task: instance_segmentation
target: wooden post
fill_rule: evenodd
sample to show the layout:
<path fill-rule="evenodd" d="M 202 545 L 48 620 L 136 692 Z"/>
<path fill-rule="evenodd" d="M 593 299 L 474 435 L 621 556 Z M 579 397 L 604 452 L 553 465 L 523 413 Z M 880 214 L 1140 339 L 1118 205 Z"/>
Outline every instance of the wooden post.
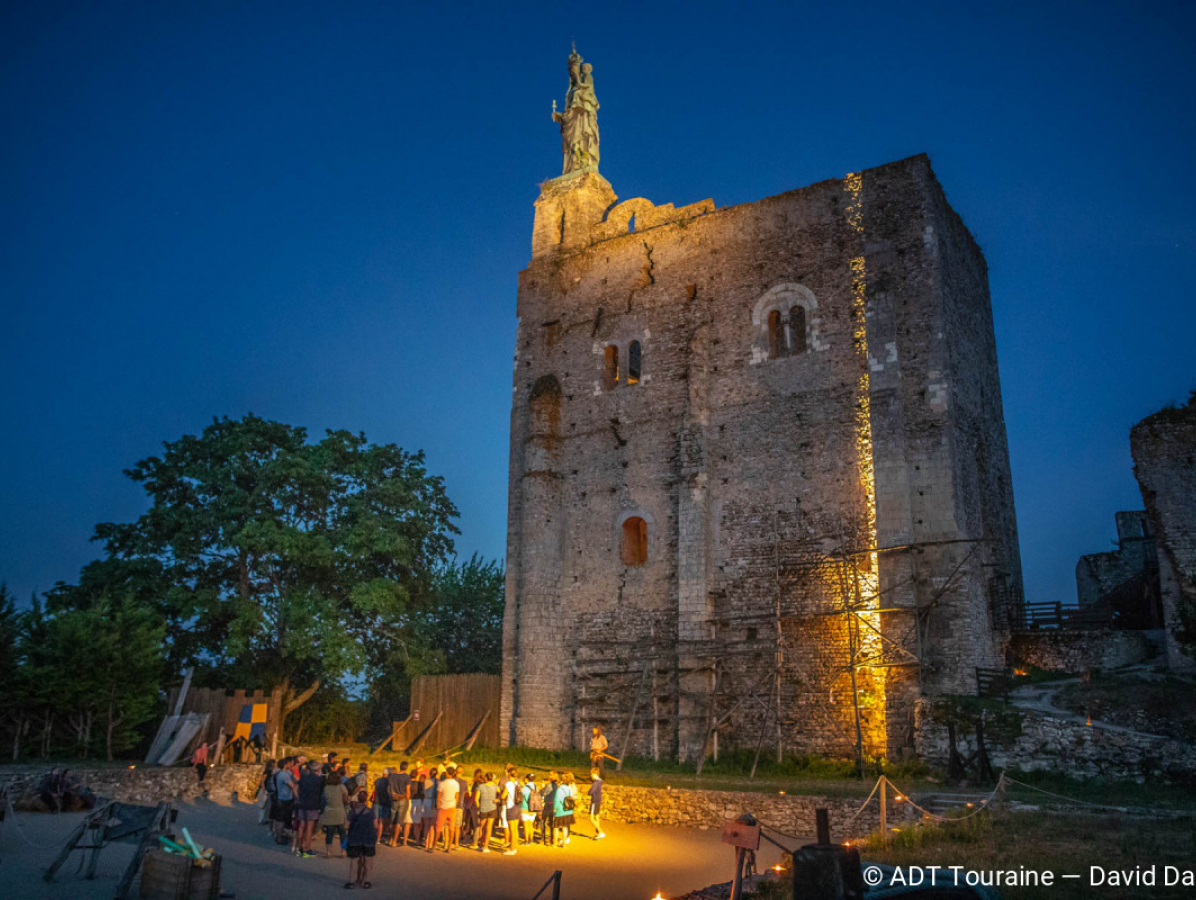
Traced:
<path fill-rule="evenodd" d="M 184 679 L 175 704 L 173 715 L 178 716 L 182 714 L 190 685 L 193 671 L 193 667 L 187 667 L 184 671 Z"/>
<path fill-rule="evenodd" d="M 466 739 L 463 749 L 466 752 L 472 749 L 482 728 L 491 715 L 492 711 L 488 709 Z"/>
<path fill-rule="evenodd" d="M 816 809 L 816 840 L 819 845 L 830 845 L 829 811 L 823 807 Z"/>
<path fill-rule="evenodd" d="M 47 869 L 43 877 L 46 882 L 51 882 L 56 872 L 66 860 L 87 828 L 92 817 L 89 813 L 71 833 L 58 856 Z"/>
<path fill-rule="evenodd" d="M 165 832 L 169 823 L 171 806 L 168 802 L 163 801 L 158 804 L 156 814 L 151 824 L 145 831 L 138 846 L 119 883 L 115 896 L 116 900 L 122 900 L 128 892 L 146 853 L 157 844 L 157 837 Z"/>
<path fill-rule="evenodd" d="M 742 883 L 743 863 L 744 857 L 746 852 L 744 848 L 736 847 L 735 852 L 736 856 L 735 869 L 730 896 L 730 900 L 742 900 Z"/>
<path fill-rule="evenodd" d="M 428 738 L 432 730 L 440 720 L 443 715 L 443 711 L 439 711 L 432 721 L 421 733 L 411 745 L 407 748 L 406 753 L 411 754 L 418 752 L 420 748 Z"/>
<path fill-rule="evenodd" d="M 880 829 L 882 840 L 882 846 L 887 846 L 889 837 L 887 823 L 887 795 L 886 791 L 887 779 L 882 775 L 879 782 Z"/>

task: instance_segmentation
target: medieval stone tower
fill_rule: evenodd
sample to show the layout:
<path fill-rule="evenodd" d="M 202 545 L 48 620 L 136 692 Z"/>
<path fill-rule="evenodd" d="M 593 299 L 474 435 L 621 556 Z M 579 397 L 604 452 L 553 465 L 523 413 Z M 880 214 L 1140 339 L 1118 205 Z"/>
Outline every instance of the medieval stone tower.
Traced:
<path fill-rule="evenodd" d="M 720 745 L 848 755 L 892 755 L 913 744 L 915 700 L 939 692 L 976 692 L 976 666 L 1000 666 L 1002 633 L 1020 596 L 1021 573 L 986 268 L 982 253 L 946 198 L 923 155 L 740 206 L 717 209 L 711 200 L 677 209 L 638 198 L 621 203 L 594 165 L 570 168 L 566 145 L 566 175 L 545 183 L 535 206 L 531 264 L 520 274 L 512 414 L 502 716 L 505 741 L 543 747 L 585 747 L 590 726 L 604 726 L 614 751 L 693 758 Z"/>

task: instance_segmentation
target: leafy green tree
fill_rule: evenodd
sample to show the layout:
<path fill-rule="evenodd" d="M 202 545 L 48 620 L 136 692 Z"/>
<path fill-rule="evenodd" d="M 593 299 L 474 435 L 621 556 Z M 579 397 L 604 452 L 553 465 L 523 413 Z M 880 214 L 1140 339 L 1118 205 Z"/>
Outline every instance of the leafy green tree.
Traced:
<path fill-rule="evenodd" d="M 11 744 L 11 754 L 14 761 L 20 757 L 22 740 L 29 730 L 33 716 L 30 694 L 30 683 L 23 665 L 23 656 L 25 649 L 25 616 L 18 611 L 6 585 L 0 585 L 0 685 L 4 686 L 0 693 L 0 721 Z"/>
<path fill-rule="evenodd" d="M 107 559 L 85 571 L 84 583 L 101 592 L 120 586 L 156 607 L 167 618 L 170 665 L 208 665 L 223 682 L 270 688 L 281 684 L 286 690 L 284 717 L 312 696 L 323 679 L 358 673 L 390 657 L 402 626 L 431 596 L 434 570 L 450 555 L 457 511 L 445 493 L 442 480 L 427 473 L 422 453 L 408 453 L 394 445 L 370 445 L 363 435 L 331 430 L 319 443 L 308 443 L 305 430 L 249 415 L 239 420 L 217 419 L 200 434 L 165 444 L 163 454 L 141 461 L 126 473 L 146 490 L 151 506 L 135 523 L 98 525 L 95 536 L 106 544 Z"/>
<path fill-rule="evenodd" d="M 387 643 L 388 653 L 373 670 L 368 685 L 369 730 L 376 735 L 388 734 L 392 722 L 402 719 L 409 711 L 411 680 L 414 676 L 473 672 L 502 673 L 502 621 L 504 610 L 504 571 L 499 561 L 485 561 L 475 554 L 466 562 L 452 561 L 438 567 L 434 575 L 431 601 L 412 612 L 396 630 L 401 638 Z"/>
<path fill-rule="evenodd" d="M 164 663 L 163 624 L 155 612 L 132 598 L 116 599 L 105 597 L 84 608 L 62 609 L 45 617 L 31 633 L 36 637 L 28 646 L 25 665 L 29 677 L 37 682 L 39 704 L 60 722 L 64 720 L 70 727 L 73 748 L 82 756 L 90 755 L 101 740 L 107 760 L 136 743 L 139 738 L 138 727 L 156 714 Z"/>
<path fill-rule="evenodd" d="M 497 560 L 484 561 L 475 553 L 466 563 L 454 562 L 437 569 L 433 586 L 434 601 L 421 619 L 427 645 L 443 659 L 443 671 L 449 673 L 479 672 L 500 674 L 502 663 L 502 622 L 504 611 L 504 569 Z"/>

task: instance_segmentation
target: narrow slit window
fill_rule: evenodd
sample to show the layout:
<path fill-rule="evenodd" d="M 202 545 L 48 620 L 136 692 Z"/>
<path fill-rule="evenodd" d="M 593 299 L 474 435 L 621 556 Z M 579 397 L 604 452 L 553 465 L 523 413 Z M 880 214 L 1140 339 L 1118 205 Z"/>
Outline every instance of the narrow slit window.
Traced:
<path fill-rule="evenodd" d="M 643 518 L 637 517 L 630 517 L 623 524 L 622 544 L 621 553 L 623 563 L 627 566 L 642 566 L 647 562 L 648 550 L 648 537 L 647 524 Z"/>
<path fill-rule="evenodd" d="M 632 341 L 629 346 L 628 355 L 627 382 L 630 385 L 638 384 L 641 379 L 641 371 L 642 355 L 640 342 L 636 341 Z"/>
<path fill-rule="evenodd" d="M 791 354 L 797 355 L 806 353 L 806 312 L 803 306 L 794 306 L 789 312 L 789 346 Z"/>
<path fill-rule="evenodd" d="M 779 311 L 773 310 L 768 315 L 767 321 L 768 327 L 769 359 L 775 359 L 784 354 L 785 341 L 782 316 Z"/>
<path fill-rule="evenodd" d="M 607 390 L 613 389 L 617 386 L 619 379 L 619 348 L 615 345 L 609 345 L 605 347 L 604 364 L 604 385 Z"/>

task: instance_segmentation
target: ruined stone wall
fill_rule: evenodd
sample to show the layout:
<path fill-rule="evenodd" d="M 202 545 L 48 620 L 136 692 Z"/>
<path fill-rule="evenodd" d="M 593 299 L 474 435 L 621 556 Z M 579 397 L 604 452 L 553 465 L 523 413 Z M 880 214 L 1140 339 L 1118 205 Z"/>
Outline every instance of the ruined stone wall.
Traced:
<path fill-rule="evenodd" d="M 164 800 L 189 801 L 207 793 L 210 798 L 223 801 L 234 799 L 253 801 L 264 769 L 262 765 L 224 765 L 210 768 L 205 777 L 204 788 L 200 788 L 193 768 L 144 766 L 132 768 L 105 767 L 72 769 L 72 774 L 98 797 L 132 804 L 151 805 Z M 15 807 L 22 808 L 35 801 L 42 777 L 51 768 L 49 763 L 45 767 L 13 766 L 0 769 L 0 783 L 8 787 Z"/>
<path fill-rule="evenodd" d="M 1196 748 L 1186 741 L 1120 728 L 1086 724 L 1036 712 L 1024 711 L 1019 735 L 1003 743 L 986 733 L 986 747 L 994 769 L 1058 772 L 1070 777 L 1130 779 L 1138 781 L 1165 779 L 1188 783 L 1196 772 Z M 933 765 L 946 766 L 949 754 L 947 728 L 933 719 L 926 707 L 919 709 L 918 754 Z M 956 746 L 965 757 L 975 750 L 974 734 L 958 734 Z"/>
<path fill-rule="evenodd" d="M 614 751 L 697 757 L 715 725 L 724 746 L 777 748 L 788 750 L 850 755 L 856 741 L 850 646 L 878 667 L 857 671 L 865 749 L 880 756 L 913 743 L 913 704 L 922 690 L 958 689 L 998 657 L 984 589 L 993 566 L 1021 584 L 984 261 L 943 196 L 923 156 L 745 205 L 716 210 L 709 201 L 677 210 L 640 199 L 616 205 L 611 186 L 596 173 L 547 183 L 537 204 L 532 261 L 520 276 L 514 385 L 502 716 L 510 743 L 583 747 L 594 723 L 607 728 Z M 643 565 L 624 563 L 621 550 L 626 522 L 643 519 L 649 552 Z M 770 358 L 770 317 L 782 316 L 795 352 Z M 632 342 L 643 353 L 639 383 L 627 382 Z M 914 606 L 936 606 L 916 630 Z M 608 351 L 619 359 L 620 378 L 609 380 Z"/>
<path fill-rule="evenodd" d="M 1076 674 L 1091 671 L 1105 670 L 1142 663 L 1156 656 L 1158 650 L 1146 633 L 1139 631 L 1104 630 L 1098 631 L 1069 630 L 1046 630 L 1031 632 L 1015 632 L 1010 639 L 1006 655 L 1013 666 Z"/>
<path fill-rule="evenodd" d="M 1157 541 L 1164 620 L 1166 628 L 1168 660 L 1172 668 L 1181 671 L 1196 671 L 1196 661 L 1191 654 L 1196 638 L 1196 393 L 1184 408 L 1162 411 L 1139 422 L 1131 431 L 1131 450 L 1135 465 L 1134 470 Z"/>
<path fill-rule="evenodd" d="M 1101 602 L 1132 579 L 1144 577 L 1151 578 L 1157 577 L 1157 551 L 1147 514 L 1143 511 L 1118 511 L 1115 516 L 1118 539 L 1118 550 L 1081 556 L 1076 566 L 1077 597 L 1080 606 L 1090 606 Z"/>

